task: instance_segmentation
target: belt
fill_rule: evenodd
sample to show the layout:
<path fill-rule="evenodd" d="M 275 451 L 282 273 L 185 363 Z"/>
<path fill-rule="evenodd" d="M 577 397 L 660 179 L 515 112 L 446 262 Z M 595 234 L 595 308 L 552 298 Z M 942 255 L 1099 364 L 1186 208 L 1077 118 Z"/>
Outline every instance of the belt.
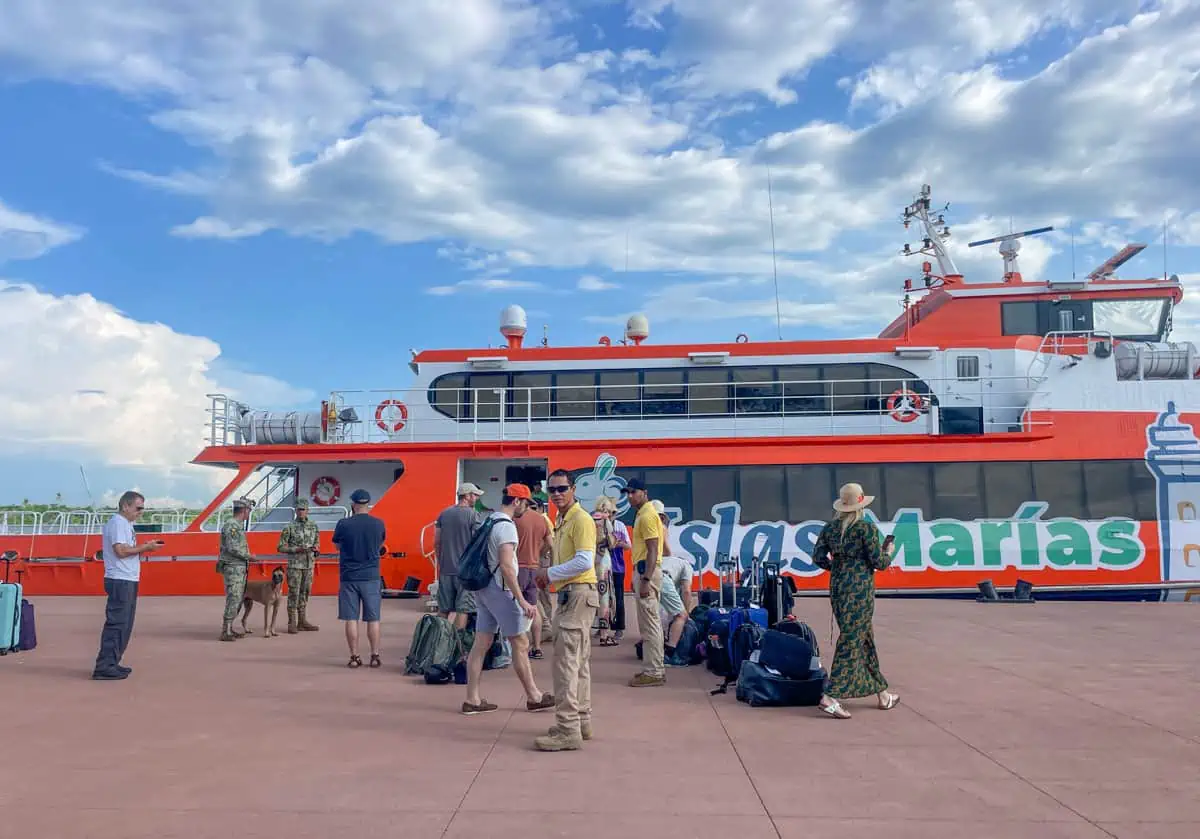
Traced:
<path fill-rule="evenodd" d="M 572 583 L 563 586 L 558 590 L 566 590 L 580 588 L 596 589 L 596 584 L 592 583 Z"/>

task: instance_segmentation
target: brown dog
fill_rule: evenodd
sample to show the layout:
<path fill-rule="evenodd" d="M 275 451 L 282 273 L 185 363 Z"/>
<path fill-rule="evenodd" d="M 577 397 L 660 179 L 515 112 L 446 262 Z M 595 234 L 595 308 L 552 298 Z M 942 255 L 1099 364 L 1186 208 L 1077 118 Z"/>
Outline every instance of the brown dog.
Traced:
<path fill-rule="evenodd" d="M 249 635 L 252 631 L 246 624 L 255 602 L 262 604 L 264 611 L 264 637 L 278 636 L 275 625 L 280 603 L 283 599 L 282 589 L 285 573 L 282 566 L 278 566 L 272 572 L 270 580 L 247 581 L 243 601 L 244 611 L 241 618 L 242 630 Z"/>

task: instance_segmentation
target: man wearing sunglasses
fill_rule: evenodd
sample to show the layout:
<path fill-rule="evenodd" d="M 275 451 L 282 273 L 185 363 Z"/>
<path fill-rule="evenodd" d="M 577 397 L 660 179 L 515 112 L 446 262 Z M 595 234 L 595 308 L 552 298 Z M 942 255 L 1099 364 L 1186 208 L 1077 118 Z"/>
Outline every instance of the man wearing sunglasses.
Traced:
<path fill-rule="evenodd" d="M 152 540 L 137 546 L 133 524 L 145 510 L 145 497 L 134 491 L 126 491 L 118 501 L 118 510 L 105 525 L 102 532 L 102 555 L 105 567 L 104 586 L 107 597 L 105 623 L 101 633 L 100 646 L 92 677 L 97 680 L 123 680 L 131 674 L 132 668 L 122 666 L 120 662 L 130 639 L 134 622 L 142 556 L 162 547 L 165 543 L 160 540 Z"/>
<path fill-rule="evenodd" d="M 599 598 L 594 563 L 596 547 L 596 530 L 591 516 L 575 499 L 575 481 L 567 470 L 559 469 L 549 475 L 546 486 L 548 495 L 558 512 L 554 532 L 554 566 L 537 570 L 537 580 L 556 585 L 558 607 L 553 618 L 555 654 L 553 679 L 556 702 L 556 723 L 547 734 L 535 739 L 535 747 L 544 752 L 581 749 L 583 740 L 591 739 L 590 631 L 599 606 Z"/>

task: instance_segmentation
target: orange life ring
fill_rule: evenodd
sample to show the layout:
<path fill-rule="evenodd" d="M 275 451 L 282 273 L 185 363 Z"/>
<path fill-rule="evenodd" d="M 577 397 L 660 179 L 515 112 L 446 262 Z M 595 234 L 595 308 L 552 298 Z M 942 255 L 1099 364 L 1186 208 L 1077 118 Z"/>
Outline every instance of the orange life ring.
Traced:
<path fill-rule="evenodd" d="M 334 505 L 340 497 L 340 484 L 337 479 L 330 476 L 322 476 L 315 479 L 310 486 L 310 497 L 313 504 L 324 507 Z"/>
<path fill-rule="evenodd" d="M 912 390 L 898 389 L 891 394 L 887 402 L 887 411 L 895 421 L 907 423 L 916 420 L 924 409 L 924 401 L 920 394 Z"/>
<path fill-rule="evenodd" d="M 406 405 L 401 401 L 393 399 L 388 399 L 378 404 L 375 414 L 375 419 L 377 426 L 386 432 L 395 432 L 404 428 L 408 418 L 408 413 Z M 399 419 L 391 424 L 387 423 L 383 418 L 384 410 L 389 407 L 394 407 L 399 415 Z"/>

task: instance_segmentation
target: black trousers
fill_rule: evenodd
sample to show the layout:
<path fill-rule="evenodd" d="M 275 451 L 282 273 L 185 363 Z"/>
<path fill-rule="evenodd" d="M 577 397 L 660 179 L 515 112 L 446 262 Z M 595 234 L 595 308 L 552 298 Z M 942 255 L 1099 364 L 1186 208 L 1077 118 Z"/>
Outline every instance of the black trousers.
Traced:
<path fill-rule="evenodd" d="M 115 668 L 120 662 L 130 639 L 134 623 L 139 584 L 136 582 L 104 578 L 104 585 L 107 596 L 105 622 L 101 635 L 99 652 L 96 661 L 95 672 L 108 672 Z"/>
<path fill-rule="evenodd" d="M 615 610 L 611 627 L 612 631 L 624 631 L 625 627 L 625 572 L 618 573 L 615 570 L 612 574 L 615 599 Z"/>

